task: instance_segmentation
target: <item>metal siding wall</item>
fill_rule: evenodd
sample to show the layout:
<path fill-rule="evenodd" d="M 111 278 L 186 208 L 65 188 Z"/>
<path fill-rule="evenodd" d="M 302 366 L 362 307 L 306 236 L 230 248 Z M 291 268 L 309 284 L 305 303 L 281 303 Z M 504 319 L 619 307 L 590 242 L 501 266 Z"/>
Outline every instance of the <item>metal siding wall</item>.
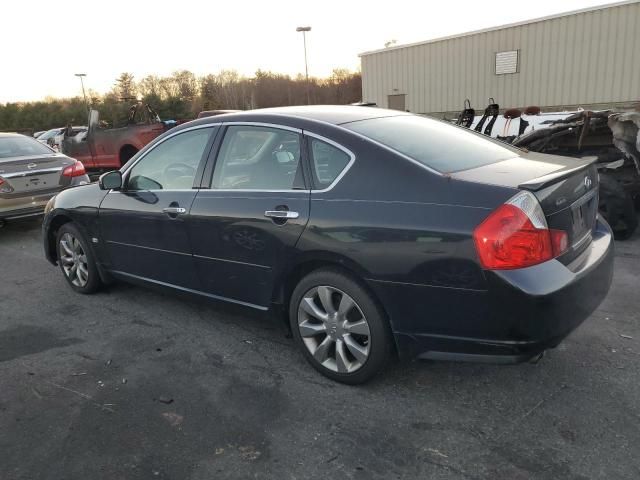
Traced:
<path fill-rule="evenodd" d="M 640 99 L 640 2 L 563 17 L 415 46 L 391 49 L 362 56 L 363 99 L 387 107 L 387 95 L 406 93 L 406 108 L 418 113 L 459 111 L 466 97 L 477 110 L 483 110 L 491 96 L 503 107 L 532 105 L 555 106 L 634 101 Z M 495 52 L 519 49 L 519 73 L 496 76 L 494 70 Z"/>

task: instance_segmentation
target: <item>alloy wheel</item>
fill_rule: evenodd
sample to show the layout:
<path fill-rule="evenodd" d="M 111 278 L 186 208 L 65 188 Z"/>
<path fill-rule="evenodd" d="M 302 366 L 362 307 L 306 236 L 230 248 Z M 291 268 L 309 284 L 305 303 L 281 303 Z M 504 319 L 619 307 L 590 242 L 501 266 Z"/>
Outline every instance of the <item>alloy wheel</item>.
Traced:
<path fill-rule="evenodd" d="M 340 373 L 353 373 L 362 367 L 369 357 L 371 337 L 369 325 L 365 316 L 353 298 L 341 290 L 328 286 L 318 286 L 309 290 L 301 299 L 298 309 L 298 326 L 299 332 L 306 347 L 315 360 L 329 370 Z"/>
<path fill-rule="evenodd" d="M 59 242 L 60 248 L 60 260 L 65 274 L 73 285 L 80 287 L 84 287 L 87 283 L 89 279 L 87 256 L 79 240 L 69 233 L 64 233 Z"/>

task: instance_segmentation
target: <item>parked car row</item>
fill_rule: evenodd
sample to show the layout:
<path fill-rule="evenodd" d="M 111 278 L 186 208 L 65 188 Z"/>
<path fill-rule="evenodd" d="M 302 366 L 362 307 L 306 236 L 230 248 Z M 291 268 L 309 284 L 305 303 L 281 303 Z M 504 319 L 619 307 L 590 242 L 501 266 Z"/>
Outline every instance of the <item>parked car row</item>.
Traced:
<path fill-rule="evenodd" d="M 48 130 L 49 131 L 42 132 L 37 136 L 33 135 L 39 142 L 48 145 L 56 151 L 61 151 L 62 147 L 62 142 L 65 137 L 77 137 L 75 136 L 83 137 L 86 133 L 88 129 L 86 126 L 73 126 L 69 127 L 61 127 Z"/>
<path fill-rule="evenodd" d="M 395 352 L 401 357 L 510 363 L 529 360 L 558 344 L 596 309 L 608 292 L 613 272 L 613 241 L 610 227 L 597 213 L 598 174 L 592 161 L 530 153 L 444 122 L 392 110 L 347 106 L 343 107 L 289 107 L 211 116 L 178 126 L 152 141 L 118 170 L 101 175 L 99 182 L 60 192 L 47 205 L 43 227 L 46 258 L 58 266 L 73 291 L 87 294 L 114 280 L 151 285 L 256 309 L 283 311 L 294 338 L 309 363 L 328 378 L 347 383 L 360 383 L 374 376 Z"/>

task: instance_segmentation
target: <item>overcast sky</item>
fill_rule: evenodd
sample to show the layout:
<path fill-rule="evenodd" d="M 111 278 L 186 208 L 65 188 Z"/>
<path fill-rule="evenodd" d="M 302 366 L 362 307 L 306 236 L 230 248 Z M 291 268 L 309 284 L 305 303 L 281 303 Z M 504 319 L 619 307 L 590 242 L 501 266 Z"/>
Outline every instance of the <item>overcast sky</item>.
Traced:
<path fill-rule="evenodd" d="M 612 2 L 604 0 L 434 0 L 411 1 L 343 0 L 226 0 L 220 1 L 176 0 L 172 1 L 126 0 L 65 0 L 58 2 L 47 0 L 3 0 L 1 8 L 0 49 L 0 102 L 35 100 L 50 96 L 73 96 L 81 94 L 79 82 L 74 73 L 87 73 L 86 86 L 100 92 L 108 91 L 121 71 L 133 72 L 137 80 L 149 74 L 167 75 L 176 70 L 187 69 L 199 75 L 232 68 L 249 76 L 258 69 L 270 70 L 294 75 L 305 70 L 301 34 L 295 32 L 296 26 L 309 25 L 313 28 L 308 35 L 308 52 L 310 75 L 326 77 L 335 67 L 359 68 L 358 53 L 384 47 L 385 42 L 394 39 L 401 43 L 414 42 Z"/>

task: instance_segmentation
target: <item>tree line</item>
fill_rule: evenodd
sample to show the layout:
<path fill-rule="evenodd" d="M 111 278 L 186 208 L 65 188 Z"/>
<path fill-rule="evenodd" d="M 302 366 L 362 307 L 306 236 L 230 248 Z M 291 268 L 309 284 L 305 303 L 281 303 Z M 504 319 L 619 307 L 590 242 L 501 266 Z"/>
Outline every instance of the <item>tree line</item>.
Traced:
<path fill-rule="evenodd" d="M 128 108 L 137 101 L 147 103 L 158 113 L 161 119 L 185 120 L 195 118 L 201 110 L 234 109 L 241 110 L 291 105 L 318 104 L 348 104 L 361 100 L 361 74 L 344 69 L 335 69 L 328 78 L 310 78 L 308 83 L 303 75 L 293 77 L 268 71 L 258 70 L 253 77 L 244 76 L 233 70 L 227 70 L 198 77 L 190 71 L 177 71 L 167 77 L 150 75 L 138 80 L 129 72 L 122 73 L 116 80 L 111 90 L 103 95 L 89 89 L 86 101 L 94 108 L 99 110 L 101 119 L 114 127 L 126 125 Z M 66 125 L 70 122 L 75 125 L 85 125 L 87 121 L 87 112 L 84 99 L 80 96 L 73 98 L 47 98 L 43 101 L 0 104 L 0 130 L 27 131 L 45 130 Z"/>

